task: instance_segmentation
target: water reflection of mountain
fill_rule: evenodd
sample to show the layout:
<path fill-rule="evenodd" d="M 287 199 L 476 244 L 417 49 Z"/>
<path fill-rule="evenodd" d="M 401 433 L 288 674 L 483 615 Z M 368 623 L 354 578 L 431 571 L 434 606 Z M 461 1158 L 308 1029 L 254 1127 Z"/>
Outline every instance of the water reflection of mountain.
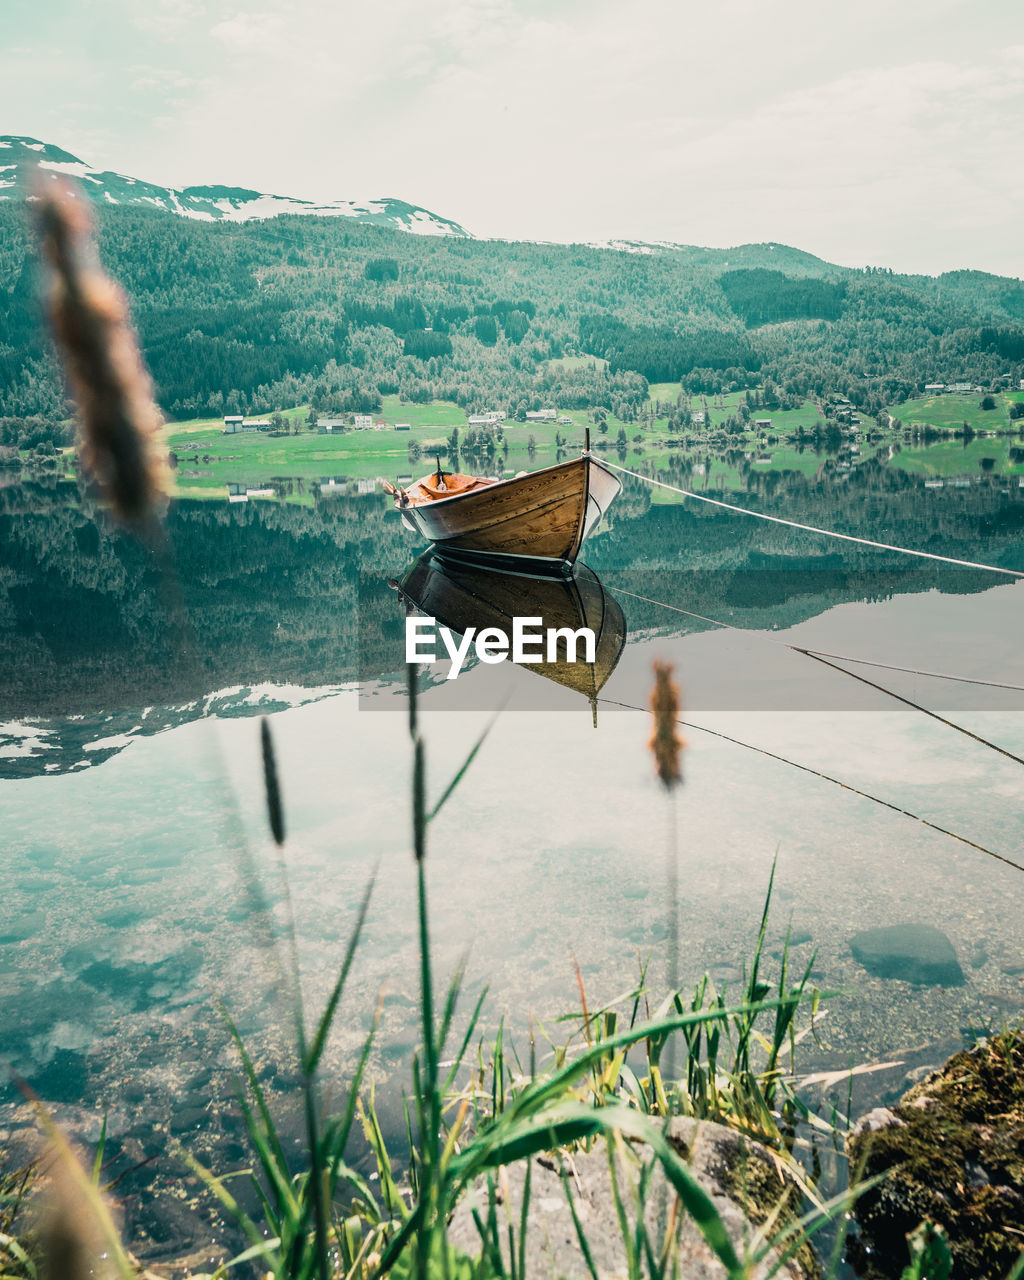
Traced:
<path fill-rule="evenodd" d="M 179 501 L 168 515 L 171 579 L 148 549 L 116 529 L 71 486 L 16 484 L 0 490 L 0 657 L 4 672 L 0 722 L 60 717 L 42 728 L 68 740 L 68 760 L 79 767 L 116 749 L 120 737 L 204 715 L 211 691 L 235 689 L 238 715 L 261 709 L 247 691 L 264 684 L 318 688 L 395 672 L 403 660 L 403 618 L 385 581 L 406 566 L 413 547 L 383 498 L 374 494 L 320 499 L 314 507 Z M 992 587 L 992 575 L 914 561 L 697 506 L 652 503 L 650 488 L 629 478 L 607 529 L 587 543 L 587 560 L 607 586 L 750 627 L 786 627 L 838 603 L 934 589 L 961 594 Z M 841 479 L 825 474 L 809 479 L 796 473 L 750 478 L 756 491 L 728 499 L 790 518 L 949 555 L 1014 566 L 1024 565 L 1024 490 L 1006 489 L 996 477 L 965 487 L 928 490 L 915 478 L 870 462 Z M 0 777 L 44 771 L 57 757 L 25 748 L 24 727 L 0 742 Z M 630 631 L 686 631 L 703 625 L 631 597 L 623 602 Z M 107 747 L 86 751 L 89 728 L 68 716 L 86 716 Z M 694 472 L 683 464 L 674 479 L 696 485 Z"/>

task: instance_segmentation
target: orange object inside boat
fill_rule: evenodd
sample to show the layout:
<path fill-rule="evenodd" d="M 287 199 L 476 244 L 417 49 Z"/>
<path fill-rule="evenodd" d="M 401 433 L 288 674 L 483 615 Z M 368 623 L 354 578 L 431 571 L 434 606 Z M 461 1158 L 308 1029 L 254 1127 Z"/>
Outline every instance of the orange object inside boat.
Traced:
<path fill-rule="evenodd" d="M 458 473 L 444 473 L 439 480 L 437 474 L 433 473 L 414 484 L 408 491 L 411 501 L 436 500 L 460 495 L 498 482 L 494 479 L 470 476 Z"/>

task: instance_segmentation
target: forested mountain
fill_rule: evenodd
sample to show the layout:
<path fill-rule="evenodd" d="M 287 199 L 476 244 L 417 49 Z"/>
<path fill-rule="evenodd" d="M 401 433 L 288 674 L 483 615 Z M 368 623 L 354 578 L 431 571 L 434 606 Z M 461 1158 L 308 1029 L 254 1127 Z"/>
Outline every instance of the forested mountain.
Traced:
<path fill-rule="evenodd" d="M 652 382 L 678 383 L 688 392 L 713 392 L 772 382 L 780 406 L 839 391 L 869 414 L 918 392 L 929 382 L 989 384 L 1024 376 L 1024 285 L 1019 281 L 963 271 L 934 278 L 898 275 L 886 269 L 846 270 L 780 244 L 721 249 L 633 244 L 612 248 L 416 236 L 341 219 L 285 216 L 262 222 L 194 222 L 162 212 L 114 205 L 97 209 L 102 260 L 128 291 L 161 404 L 171 417 L 271 410 L 309 401 L 321 412 L 374 411 L 384 394 L 399 393 L 412 403 L 448 398 L 468 410 L 605 407 L 628 421 L 635 417 Z M 40 323 L 37 281 L 25 208 L 0 202 L 0 420 L 0 444 L 53 431 L 52 423 L 68 413 L 60 377 Z M 38 415 L 44 422 L 11 424 Z"/>

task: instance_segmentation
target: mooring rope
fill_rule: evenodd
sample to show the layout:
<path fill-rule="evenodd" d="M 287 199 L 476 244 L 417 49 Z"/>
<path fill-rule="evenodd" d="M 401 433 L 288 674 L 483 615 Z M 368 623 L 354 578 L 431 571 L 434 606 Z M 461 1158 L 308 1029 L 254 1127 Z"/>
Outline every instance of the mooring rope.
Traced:
<path fill-rule="evenodd" d="M 795 651 L 856 680 L 926 715 L 1019 764 L 1024 765 L 1023 758 L 943 716 L 899 694 L 856 673 L 847 670 L 807 649 L 802 649 L 796 646 L 789 646 Z"/>
<path fill-rule="evenodd" d="M 840 661 L 858 661 L 838 655 L 825 654 L 759 633 L 754 633 L 755 638 L 810 658 L 876 690 L 926 715 L 1023 766 L 1023 758 L 957 723 L 890 689 L 842 667 L 829 658 L 836 658 Z M 748 634 L 733 624 L 714 619 L 644 596 L 610 587 L 613 592 L 633 597 L 741 634 Z M 889 667 L 894 670 L 909 674 L 924 675 L 928 673 L 900 667 Z M 939 677 L 951 680 L 961 679 L 952 675 Z M 994 686 L 1019 690 L 1021 686 Z M 972 683 L 990 683 L 988 682 L 968 681 Z"/>
<path fill-rule="evenodd" d="M 1011 691 L 1024 692 L 1024 686 L 920 669 L 907 668 L 877 661 L 858 658 L 810 649 L 799 649 L 795 646 L 787 646 L 802 652 L 820 658 L 831 658 L 841 661 L 914 675 Z"/>
<path fill-rule="evenodd" d="M 617 594 L 636 599 L 726 629 L 764 641 L 806 655 L 863 665 L 913 675 L 1012 691 L 1024 692 L 1024 686 L 979 678 L 906 667 L 892 664 L 798 646 L 755 631 L 751 632 L 734 624 L 694 612 L 669 603 L 609 585 L 608 589 Z"/>
<path fill-rule="evenodd" d="M 964 560 L 881 542 L 818 527 L 771 515 L 746 508 L 675 486 L 620 466 L 602 458 L 601 465 L 650 484 L 708 504 L 723 508 L 732 512 L 797 529 L 878 549 L 887 550 L 962 567 L 997 573 L 1020 579 L 1024 577 L 1024 570 L 1010 569 Z"/>
<path fill-rule="evenodd" d="M 974 841 L 898 805 L 854 786 L 808 765 L 795 761 L 764 748 L 744 741 L 703 725 L 679 719 L 677 723 L 684 727 L 710 735 L 802 771 L 909 818 L 939 833 L 954 839 L 1016 870 L 1024 872 L 1024 866 Z M 598 697 L 598 702 L 647 714 L 647 708 L 604 697 Z"/>

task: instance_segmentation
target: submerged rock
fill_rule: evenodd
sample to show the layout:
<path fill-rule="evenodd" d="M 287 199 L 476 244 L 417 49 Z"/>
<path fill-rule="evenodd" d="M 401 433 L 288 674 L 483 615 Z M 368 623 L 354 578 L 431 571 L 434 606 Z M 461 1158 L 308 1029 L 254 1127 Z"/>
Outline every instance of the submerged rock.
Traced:
<path fill-rule="evenodd" d="M 856 960 L 875 976 L 900 979 L 923 985 L 959 986 L 964 984 L 964 976 L 952 944 L 946 935 L 932 926 L 909 923 L 900 925 L 874 928 L 856 934 L 850 941 L 851 950 Z"/>
<path fill-rule="evenodd" d="M 858 1256 L 851 1258 L 865 1280 L 900 1277 L 909 1260 L 906 1238 L 925 1219 L 937 1223 L 947 1231 L 953 1259 L 953 1280 L 1006 1276 L 1024 1248 L 1021 1225 L 1024 1220 L 1024 1041 L 1019 1033 L 1006 1033 L 953 1056 L 945 1065 L 909 1090 L 891 1112 L 892 1121 L 884 1124 L 858 1123 L 847 1142 L 851 1168 L 863 1179 L 884 1173 L 883 1180 L 860 1197 L 854 1211 L 861 1229 Z"/>
<path fill-rule="evenodd" d="M 590 1272 L 579 1243 L 566 1190 L 570 1192 L 599 1280 L 626 1277 L 628 1270 L 605 1147 L 601 1143 L 593 1152 L 564 1156 L 564 1176 L 554 1158 L 541 1155 L 532 1162 L 525 1268 L 527 1276 L 557 1276 L 567 1280 L 590 1280 Z M 781 1157 L 733 1130 L 711 1122 L 676 1117 L 671 1123 L 667 1138 L 712 1200 L 740 1257 L 760 1226 L 770 1222 L 769 1235 L 777 1235 L 799 1218 L 804 1201 L 799 1185 Z M 677 1223 L 678 1275 L 686 1280 L 724 1280 L 727 1273 L 690 1217 L 681 1212 Z M 471 1188 L 452 1218 L 448 1238 L 455 1247 L 475 1257 L 481 1253 L 481 1237 L 473 1219 L 474 1208 L 484 1223 L 487 1217 L 486 1182 Z M 749 1273 L 752 1280 L 762 1280 L 771 1274 L 784 1280 L 816 1280 L 822 1273 L 812 1248 L 808 1245 L 783 1263 L 774 1251 Z M 675 1199 L 658 1165 L 646 1196 L 645 1221 L 654 1250 L 660 1251 Z M 526 1168 L 521 1164 L 509 1168 L 500 1178 L 499 1235 L 508 1268 L 505 1222 L 515 1223 L 517 1240 Z M 642 1164 L 653 1159 L 649 1148 L 639 1146 L 616 1160 L 617 1185 L 632 1227 Z"/>

